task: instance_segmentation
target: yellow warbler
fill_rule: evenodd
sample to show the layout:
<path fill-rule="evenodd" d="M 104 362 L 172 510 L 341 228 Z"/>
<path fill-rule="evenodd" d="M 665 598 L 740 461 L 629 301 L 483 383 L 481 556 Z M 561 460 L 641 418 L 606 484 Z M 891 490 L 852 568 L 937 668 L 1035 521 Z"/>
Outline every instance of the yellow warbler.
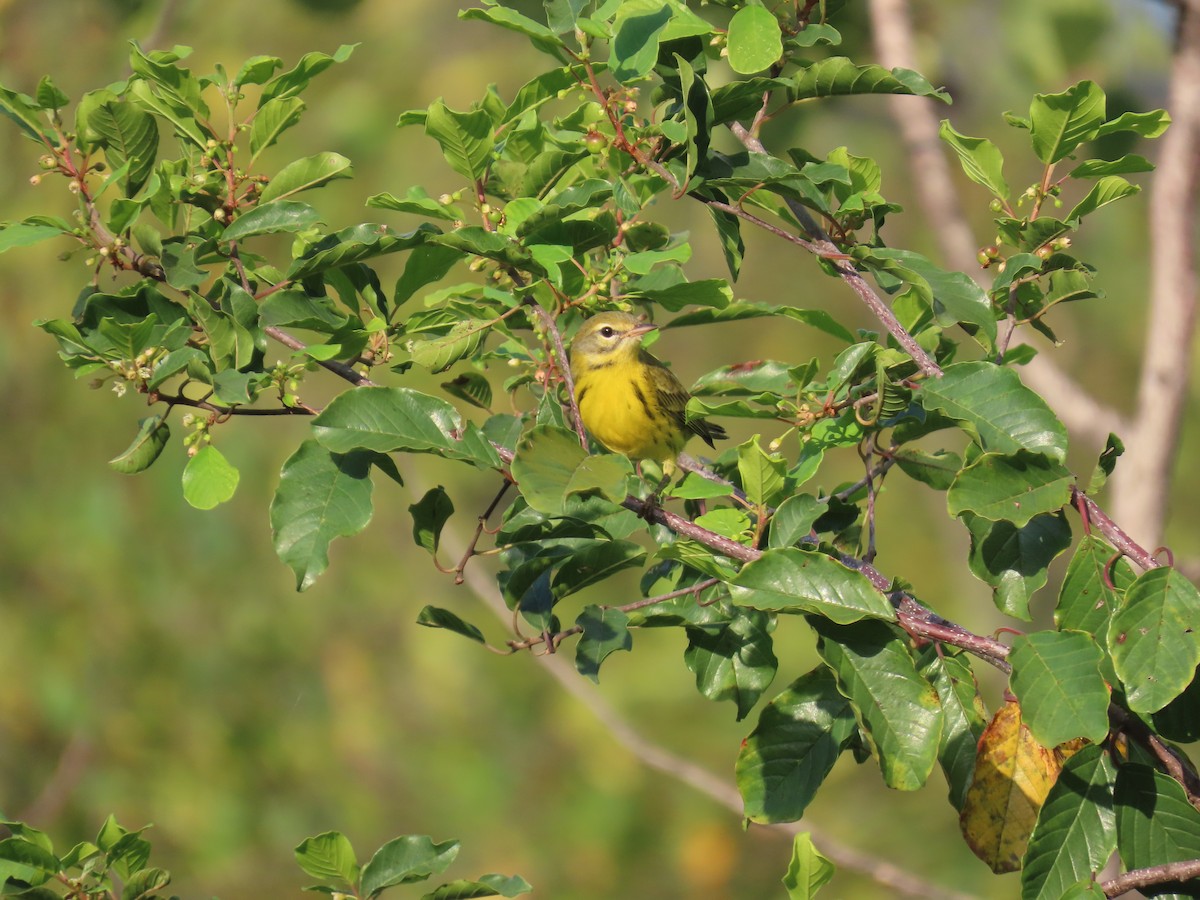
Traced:
<path fill-rule="evenodd" d="M 698 435 L 711 447 L 714 439 L 727 437 L 723 428 L 701 419 L 686 420 L 685 409 L 690 394 L 670 370 L 641 347 L 641 337 L 659 326 L 641 322 L 631 314 L 610 311 L 588 319 L 572 342 L 570 357 L 575 397 L 585 427 L 601 445 L 635 460 L 650 459 L 661 463 L 668 478 L 674 471 L 676 458 L 692 435 Z"/>

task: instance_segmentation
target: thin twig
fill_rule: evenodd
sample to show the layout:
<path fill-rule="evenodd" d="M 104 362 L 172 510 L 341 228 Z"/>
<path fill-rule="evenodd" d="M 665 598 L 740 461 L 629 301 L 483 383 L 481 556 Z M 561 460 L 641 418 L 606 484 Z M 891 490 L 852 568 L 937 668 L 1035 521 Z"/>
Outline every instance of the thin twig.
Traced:
<path fill-rule="evenodd" d="M 573 427 L 582 447 L 586 450 L 588 446 L 587 434 L 575 398 L 574 384 L 569 361 L 561 333 L 554 317 L 530 296 L 525 301 L 525 305 L 533 311 L 551 339 L 558 368 L 563 380 L 568 398 L 567 405 Z"/>
<path fill-rule="evenodd" d="M 172 395 L 150 390 L 147 394 L 147 403 L 165 402 L 170 406 L 185 406 L 210 412 L 219 417 L 226 418 L 237 415 L 246 416 L 264 416 L 317 415 L 319 411 L 304 405 L 299 405 L 294 407 L 262 408 L 239 406 L 224 406 L 212 403 L 206 400 L 194 399 L 181 394 Z"/>
<path fill-rule="evenodd" d="M 1160 565 L 1153 554 L 1136 542 L 1083 491 L 1077 485 L 1071 485 L 1072 506 L 1085 518 L 1086 525 L 1102 534 L 1112 546 L 1139 565 L 1144 571 Z"/>
<path fill-rule="evenodd" d="M 827 257 L 844 282 L 850 286 L 889 333 L 911 357 L 925 375 L 931 377 L 941 377 L 942 371 L 936 362 L 901 324 L 885 301 L 871 288 L 862 275 L 841 253 L 825 231 L 812 217 L 804 206 L 794 199 L 784 197 L 784 202 L 805 231 L 813 238 L 814 252 Z M 734 135 L 750 152 L 767 153 L 760 140 L 739 123 L 735 121 L 728 126 Z"/>
<path fill-rule="evenodd" d="M 455 576 L 455 584 L 463 584 L 463 573 L 470 558 L 474 555 L 479 540 L 485 529 L 487 521 L 493 513 L 513 483 L 506 478 L 495 496 L 482 515 L 478 517 L 477 525 L 472 537 L 453 572 Z"/>
<path fill-rule="evenodd" d="M 379 386 L 366 375 L 359 372 L 349 365 L 335 360 L 314 360 L 322 367 L 357 386 Z M 263 330 L 269 336 L 293 350 L 301 351 L 307 348 L 306 344 L 276 326 L 265 326 Z"/>

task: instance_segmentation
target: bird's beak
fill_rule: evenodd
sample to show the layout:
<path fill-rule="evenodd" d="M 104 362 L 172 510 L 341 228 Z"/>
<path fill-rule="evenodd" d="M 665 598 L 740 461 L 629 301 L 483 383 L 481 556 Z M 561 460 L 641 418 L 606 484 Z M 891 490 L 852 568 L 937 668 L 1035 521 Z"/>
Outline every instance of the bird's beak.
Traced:
<path fill-rule="evenodd" d="M 629 338 L 639 339 L 644 335 L 648 333 L 660 329 L 657 324 L 647 322 L 638 325 L 628 331 L 626 335 Z"/>

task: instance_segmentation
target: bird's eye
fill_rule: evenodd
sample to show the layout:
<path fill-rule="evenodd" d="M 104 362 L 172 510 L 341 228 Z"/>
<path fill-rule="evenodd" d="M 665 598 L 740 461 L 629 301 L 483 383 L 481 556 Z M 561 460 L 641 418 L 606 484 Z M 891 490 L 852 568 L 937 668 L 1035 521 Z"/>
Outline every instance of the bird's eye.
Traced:
<path fill-rule="evenodd" d="M 605 326 L 600 329 L 600 334 L 605 338 L 610 338 L 614 336 L 615 330 L 610 326 Z"/>

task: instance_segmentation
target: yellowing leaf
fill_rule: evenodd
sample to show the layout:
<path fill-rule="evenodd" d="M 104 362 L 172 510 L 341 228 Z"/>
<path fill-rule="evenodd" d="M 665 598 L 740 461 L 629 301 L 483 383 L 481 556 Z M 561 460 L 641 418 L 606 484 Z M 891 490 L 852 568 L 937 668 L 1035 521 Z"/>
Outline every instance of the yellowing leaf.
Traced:
<path fill-rule="evenodd" d="M 960 826 L 968 847 L 997 874 L 1018 870 L 1040 809 L 1063 766 L 1061 755 L 1038 744 L 1021 721 L 1021 711 L 1017 701 L 1011 700 L 998 710 L 985 729 L 978 746 L 974 777 L 966 795 L 960 818 Z"/>

